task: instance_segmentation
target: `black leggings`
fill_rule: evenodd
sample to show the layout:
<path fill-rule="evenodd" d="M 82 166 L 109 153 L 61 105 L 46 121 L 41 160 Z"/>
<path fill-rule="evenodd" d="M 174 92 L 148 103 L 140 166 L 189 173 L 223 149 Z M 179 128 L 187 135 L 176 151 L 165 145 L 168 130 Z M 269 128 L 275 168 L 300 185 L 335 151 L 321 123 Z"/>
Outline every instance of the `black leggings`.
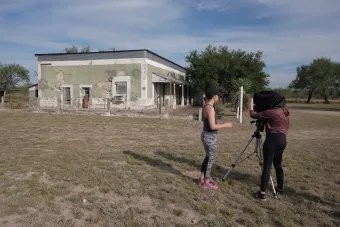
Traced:
<path fill-rule="evenodd" d="M 207 169 L 208 162 L 209 158 L 209 156 L 206 156 L 201 166 L 201 172 L 205 174 Z"/>
<path fill-rule="evenodd" d="M 272 163 L 274 164 L 277 180 L 277 188 L 279 189 L 283 189 L 283 185 L 284 175 L 282 165 L 282 158 L 283 152 L 286 147 L 286 135 L 279 133 L 267 133 L 266 135 L 266 139 L 263 146 L 263 169 L 261 179 L 261 191 L 265 192 L 269 183 L 271 167 Z"/>

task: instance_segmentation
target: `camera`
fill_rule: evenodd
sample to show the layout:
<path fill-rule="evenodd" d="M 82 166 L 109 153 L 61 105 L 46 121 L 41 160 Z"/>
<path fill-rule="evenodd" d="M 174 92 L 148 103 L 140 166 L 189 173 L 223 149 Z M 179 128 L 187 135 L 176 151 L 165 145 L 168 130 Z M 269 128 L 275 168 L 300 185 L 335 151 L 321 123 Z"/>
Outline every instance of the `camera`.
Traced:
<path fill-rule="evenodd" d="M 285 102 L 285 98 L 283 95 L 276 91 L 262 91 L 254 93 L 253 99 L 254 103 L 254 111 L 256 112 L 260 112 L 272 109 L 285 107 L 286 103 Z M 267 120 L 259 120 L 251 122 L 251 123 L 255 123 L 256 127 L 257 127 L 257 131 L 263 132 L 265 126 L 267 122 Z"/>
<path fill-rule="evenodd" d="M 280 108 L 285 107 L 285 99 L 283 95 L 276 91 L 259 91 L 261 92 L 254 93 L 254 110 L 257 112 L 265 111 L 271 109 Z"/>

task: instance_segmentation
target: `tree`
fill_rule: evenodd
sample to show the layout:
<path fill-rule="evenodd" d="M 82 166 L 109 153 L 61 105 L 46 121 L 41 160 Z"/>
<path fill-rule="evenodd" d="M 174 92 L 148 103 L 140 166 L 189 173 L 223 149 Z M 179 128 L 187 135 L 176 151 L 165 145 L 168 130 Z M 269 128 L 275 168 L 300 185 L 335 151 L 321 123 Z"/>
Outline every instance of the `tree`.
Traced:
<path fill-rule="evenodd" d="M 78 53 L 78 47 L 77 46 L 73 46 L 71 47 L 65 47 L 64 50 L 65 53 Z"/>
<path fill-rule="evenodd" d="M 74 45 L 70 47 L 65 47 L 64 50 L 65 53 L 84 53 L 91 52 L 91 48 L 90 45 L 84 46 L 79 50 L 77 46 Z"/>
<path fill-rule="evenodd" d="M 235 89 L 232 85 L 233 80 L 241 78 L 246 78 L 251 82 L 253 90 L 260 90 L 267 86 L 269 82 L 268 79 L 269 75 L 262 71 L 266 64 L 261 60 L 262 56 L 262 52 L 250 53 L 240 50 L 229 51 L 227 46 L 214 47 L 210 44 L 200 53 L 196 50 L 190 52 L 186 59 L 189 64 L 187 71 L 189 80 L 193 83 L 196 88 L 200 90 L 204 90 L 211 85 L 218 86 L 223 95 L 222 99 L 225 101 Z"/>
<path fill-rule="evenodd" d="M 297 72 L 296 79 L 294 80 L 290 83 L 289 87 L 298 91 L 305 91 L 309 94 L 308 95 L 307 103 L 309 103 L 311 99 L 313 93 L 315 89 L 314 83 L 311 82 L 309 76 L 310 78 L 310 74 L 309 70 L 310 70 L 309 66 L 305 65 L 301 65 L 303 66 L 297 67 L 296 72 Z"/>
<path fill-rule="evenodd" d="M 327 58 L 317 58 L 312 61 L 309 65 L 303 65 L 297 68 L 297 74 L 295 79 L 291 83 L 288 87 L 298 90 L 302 90 L 307 92 L 308 96 L 307 103 L 310 103 L 313 94 L 317 93 L 323 96 L 325 105 L 329 103 L 328 97 L 331 91 L 339 89 L 339 76 L 340 72 L 339 63 L 334 62 Z"/>
<path fill-rule="evenodd" d="M 231 94 L 232 100 L 231 98 L 234 107 L 237 108 L 239 99 L 240 91 L 240 87 L 243 86 L 243 108 L 247 109 L 248 107 L 248 101 L 251 96 L 254 89 L 254 86 L 250 79 L 246 78 L 238 78 L 231 81 L 232 90 Z"/>
<path fill-rule="evenodd" d="M 106 50 L 104 49 L 99 49 L 99 52 L 114 51 L 116 51 L 116 49 L 115 48 L 110 48 Z"/>
<path fill-rule="evenodd" d="M 83 46 L 79 49 L 76 45 L 74 45 L 70 47 L 65 47 L 64 50 L 65 53 L 87 53 L 92 52 L 93 49 L 92 49 L 90 45 Z M 99 49 L 98 52 L 112 51 L 116 51 L 116 49 L 114 48 L 108 48 L 107 50 L 103 49 Z"/>
<path fill-rule="evenodd" d="M 19 83 L 24 82 L 28 83 L 30 80 L 29 76 L 29 72 L 27 69 L 20 65 L 15 63 L 9 64 L 2 64 L 0 61 L 0 87 L 4 90 L 4 94 L 2 100 L 2 105 L 4 104 L 5 96 L 6 98 L 6 93 L 12 89 L 13 89 L 18 86 Z"/>

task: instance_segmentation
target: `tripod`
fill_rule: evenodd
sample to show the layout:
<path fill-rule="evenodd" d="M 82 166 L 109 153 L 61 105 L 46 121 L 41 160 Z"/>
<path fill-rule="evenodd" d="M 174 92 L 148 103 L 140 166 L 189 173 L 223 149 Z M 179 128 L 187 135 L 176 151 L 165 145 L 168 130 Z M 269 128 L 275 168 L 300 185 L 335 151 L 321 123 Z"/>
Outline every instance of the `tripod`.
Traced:
<path fill-rule="evenodd" d="M 262 137 L 260 132 L 258 128 L 253 134 L 251 137 L 252 137 L 244 148 L 239 154 L 232 164 L 231 167 L 233 168 L 229 168 L 228 172 L 224 175 L 223 180 L 225 180 L 228 175 L 231 171 L 236 165 L 236 164 L 248 147 L 254 138 L 256 138 L 256 143 L 255 152 L 249 155 L 244 159 L 242 160 L 243 162 L 246 158 L 247 159 L 254 154 L 258 157 L 259 163 L 260 167 L 261 165 L 261 170 L 263 170 L 263 166 L 262 147 L 263 147 L 262 142 Z M 272 186 L 273 192 L 274 197 L 277 198 L 277 194 L 275 188 L 272 178 L 271 174 L 270 176 L 270 181 Z"/>

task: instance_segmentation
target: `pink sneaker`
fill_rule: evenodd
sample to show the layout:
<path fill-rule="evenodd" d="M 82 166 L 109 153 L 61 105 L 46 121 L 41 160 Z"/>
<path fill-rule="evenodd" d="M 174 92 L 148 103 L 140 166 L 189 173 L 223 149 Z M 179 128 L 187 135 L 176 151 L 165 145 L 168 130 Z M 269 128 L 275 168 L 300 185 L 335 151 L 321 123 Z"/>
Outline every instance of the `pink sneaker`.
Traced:
<path fill-rule="evenodd" d="M 203 184 L 204 182 L 204 178 L 200 178 L 199 181 L 200 184 Z"/>
<path fill-rule="evenodd" d="M 210 182 L 208 183 L 204 183 L 202 184 L 204 188 L 217 190 L 218 188 L 218 186 L 213 184 Z"/>

